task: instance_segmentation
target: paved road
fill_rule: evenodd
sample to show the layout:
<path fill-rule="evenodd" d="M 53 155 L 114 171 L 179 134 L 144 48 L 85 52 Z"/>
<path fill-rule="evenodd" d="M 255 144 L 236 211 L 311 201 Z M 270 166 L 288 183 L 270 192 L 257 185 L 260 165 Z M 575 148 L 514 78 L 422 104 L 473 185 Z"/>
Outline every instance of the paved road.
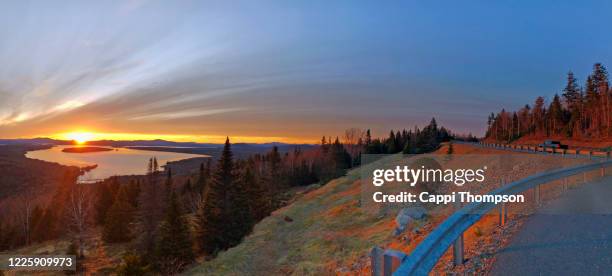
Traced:
<path fill-rule="evenodd" d="M 612 178 L 608 177 L 598 181 L 567 192 L 563 197 L 547 204 L 539 211 L 528 219 L 516 235 L 511 239 L 510 244 L 497 255 L 497 259 L 492 271 L 492 275 L 612 275 Z"/>

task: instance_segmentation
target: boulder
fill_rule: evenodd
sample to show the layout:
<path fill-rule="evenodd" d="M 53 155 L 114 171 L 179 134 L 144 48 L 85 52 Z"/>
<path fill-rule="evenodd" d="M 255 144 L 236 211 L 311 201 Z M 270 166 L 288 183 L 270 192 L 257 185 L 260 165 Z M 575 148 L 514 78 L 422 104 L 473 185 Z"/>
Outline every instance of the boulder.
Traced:
<path fill-rule="evenodd" d="M 396 223 L 398 228 L 406 229 L 404 228 L 415 219 L 411 217 L 411 216 L 401 211 L 400 211 L 396 217 L 395 220 Z"/>
<path fill-rule="evenodd" d="M 406 216 L 410 217 L 414 219 L 421 219 L 426 216 L 427 211 L 425 208 L 421 207 L 406 207 L 408 208 L 404 208 L 399 212 L 398 217 L 401 216 Z"/>
<path fill-rule="evenodd" d="M 397 226 L 393 234 L 397 236 L 404 232 L 413 222 L 414 220 L 421 219 L 426 215 L 426 209 L 422 207 L 408 207 L 402 209 L 398 214 L 395 219 Z"/>

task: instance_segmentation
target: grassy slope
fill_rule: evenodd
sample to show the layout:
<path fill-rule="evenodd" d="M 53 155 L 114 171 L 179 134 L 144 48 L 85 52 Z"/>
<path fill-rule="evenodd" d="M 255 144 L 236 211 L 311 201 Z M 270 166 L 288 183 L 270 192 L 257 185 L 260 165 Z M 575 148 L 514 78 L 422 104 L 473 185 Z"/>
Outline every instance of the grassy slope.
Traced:
<path fill-rule="evenodd" d="M 359 206 L 361 197 L 360 180 L 360 168 L 348 172 L 346 176 L 331 181 L 323 186 L 300 197 L 293 203 L 275 212 L 269 217 L 257 224 L 253 232 L 239 245 L 219 254 L 217 258 L 198 265 L 185 274 L 192 275 L 251 275 L 282 274 L 307 275 L 367 273 L 369 264 L 368 254 L 374 245 L 403 250 L 408 253 L 436 224 L 442 221 L 445 215 L 430 217 L 419 223 L 420 233 L 408 233 L 404 239 L 393 236 L 395 212 L 367 212 Z M 479 149 L 455 145 L 455 151 L 459 153 L 479 153 Z M 376 162 L 391 163 L 401 156 L 397 155 Z M 446 145 L 437 151 L 445 154 Z M 293 221 L 287 222 L 284 217 L 290 217 Z"/>
<path fill-rule="evenodd" d="M 333 180 L 318 189 L 305 194 L 287 206 L 257 224 L 252 234 L 245 238 L 244 242 L 237 246 L 219 254 L 217 258 L 197 265 L 185 274 L 192 275 L 261 275 L 280 274 L 309 275 L 344 274 L 349 275 L 369 273 L 369 262 L 368 253 L 374 245 L 409 252 L 434 228 L 447 217 L 452 208 L 443 208 L 433 216 L 429 216 L 418 224 L 419 231 L 406 232 L 399 237 L 393 237 L 395 212 L 391 212 L 384 215 L 366 212 L 359 205 L 360 195 L 360 170 L 358 168 L 348 172 L 347 176 Z M 517 164 L 512 170 L 519 168 L 521 172 L 496 170 L 502 176 L 518 179 L 537 172 L 542 159 L 525 159 L 516 160 Z M 472 229 L 466 237 L 466 244 L 468 248 L 495 229 L 496 219 L 484 219 L 476 225 L 484 234 L 474 235 Z M 507 152 L 455 144 L 455 154 L 503 154 Z M 488 180 L 498 185 L 485 184 L 475 191 L 486 192 L 500 184 L 500 179 L 494 177 Z M 436 152 L 442 154 L 446 153 L 447 144 Z M 294 220 L 288 223 L 285 219 L 286 215 Z M 450 259 L 450 249 L 443 259 Z M 393 162 L 392 158 L 378 162 Z M 443 272 L 446 261 L 440 263 Z"/>
<path fill-rule="evenodd" d="M 333 273 L 336 267 L 348 260 L 357 260 L 363 257 L 374 245 L 379 244 L 389 238 L 394 225 L 392 219 L 379 217 L 362 211 L 359 206 L 360 192 L 358 179 L 360 171 L 356 169 L 349 172 L 346 176 L 331 181 L 324 186 L 301 197 L 292 204 L 281 209 L 257 224 L 252 234 L 245 239 L 243 243 L 222 253 L 215 259 L 196 267 L 187 273 L 195 275 L 202 273 L 210 274 L 237 275 L 254 274 L 259 275 L 272 273 L 293 274 L 323 274 Z M 285 219 L 286 215 L 294 220 L 288 223 Z"/>

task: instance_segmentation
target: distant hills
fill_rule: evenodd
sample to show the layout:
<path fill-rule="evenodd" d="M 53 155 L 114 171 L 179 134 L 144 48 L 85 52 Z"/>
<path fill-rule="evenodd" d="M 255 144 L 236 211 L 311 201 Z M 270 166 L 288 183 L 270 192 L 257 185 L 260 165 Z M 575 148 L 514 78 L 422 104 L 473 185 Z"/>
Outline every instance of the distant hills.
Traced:
<path fill-rule="evenodd" d="M 91 141 L 87 142 L 87 146 L 99 146 L 124 147 L 145 150 L 176 152 L 211 155 L 216 158 L 222 149 L 224 144 L 188 142 L 177 142 L 157 139 L 155 140 L 105 140 Z M 264 153 L 270 150 L 276 145 L 281 153 L 287 152 L 297 148 L 306 150 L 317 146 L 310 144 L 291 144 L 276 142 L 269 143 L 238 143 L 232 144 L 232 149 L 237 158 L 242 158 L 247 157 L 252 154 L 260 153 Z M 68 140 L 59 140 L 48 138 L 33 138 L 29 139 L 0 139 L 0 145 L 75 145 L 74 141 Z"/>

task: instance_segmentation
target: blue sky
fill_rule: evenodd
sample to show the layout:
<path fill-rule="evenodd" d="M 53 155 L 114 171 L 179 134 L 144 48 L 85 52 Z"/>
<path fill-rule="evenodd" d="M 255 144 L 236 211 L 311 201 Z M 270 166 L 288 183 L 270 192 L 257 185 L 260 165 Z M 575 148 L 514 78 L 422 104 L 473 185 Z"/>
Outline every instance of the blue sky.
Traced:
<path fill-rule="evenodd" d="M 503 108 L 516 109 L 541 95 L 550 98 L 562 89 L 566 72 L 572 69 L 582 82 L 595 62 L 609 64 L 612 59 L 610 27 L 611 4 L 601 1 L 574 2 L 556 1 L 230 1 L 140 1 L 30 1 L 3 2 L 0 15 L 0 136 L 5 138 L 47 135 L 83 129 L 98 132 L 184 135 L 199 141 L 223 136 L 256 137 L 264 140 L 315 141 L 322 135 L 339 135 L 348 127 L 372 128 L 377 135 L 384 135 L 392 128 L 408 128 L 426 123 L 432 116 L 455 131 L 482 134 L 489 113 Z"/>

